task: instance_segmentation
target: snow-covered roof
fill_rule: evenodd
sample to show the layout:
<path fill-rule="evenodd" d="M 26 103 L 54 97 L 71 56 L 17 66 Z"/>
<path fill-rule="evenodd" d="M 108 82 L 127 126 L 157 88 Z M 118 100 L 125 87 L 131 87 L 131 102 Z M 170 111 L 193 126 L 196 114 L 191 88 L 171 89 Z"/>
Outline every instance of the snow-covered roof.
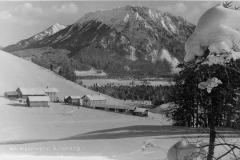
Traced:
<path fill-rule="evenodd" d="M 47 96 L 28 96 L 28 100 L 31 102 L 49 102 L 50 100 L 51 99 Z"/>
<path fill-rule="evenodd" d="M 115 105 L 103 104 L 99 104 L 95 107 L 99 107 L 111 109 L 118 109 L 129 110 L 133 110 L 136 108 L 134 106 L 122 105 Z"/>
<path fill-rule="evenodd" d="M 177 107 L 177 106 L 178 105 L 173 102 L 167 102 L 169 103 L 165 103 L 158 106 L 151 110 L 151 112 L 156 113 L 163 113 L 171 111 L 171 109 Z"/>
<path fill-rule="evenodd" d="M 21 87 L 16 90 L 20 92 L 21 92 L 22 95 L 46 95 L 46 94 L 43 89 L 37 88 L 21 88 Z"/>
<path fill-rule="evenodd" d="M 104 96 L 96 94 L 92 95 L 86 95 L 82 97 L 82 98 L 86 97 L 90 99 L 91 100 L 106 100 L 106 98 Z"/>
<path fill-rule="evenodd" d="M 134 112 L 142 112 L 140 113 L 146 112 L 149 110 L 145 108 L 141 108 L 137 107 L 134 109 Z"/>
<path fill-rule="evenodd" d="M 72 99 L 81 99 L 83 97 L 81 96 L 69 96 L 66 98 L 70 97 Z"/>
<path fill-rule="evenodd" d="M 48 93 L 52 92 L 57 93 L 58 91 L 58 89 L 54 88 L 46 88 L 45 87 L 44 92 Z"/>
<path fill-rule="evenodd" d="M 152 101 L 148 100 L 124 100 L 125 103 L 129 104 L 133 104 L 146 105 L 152 105 Z"/>
<path fill-rule="evenodd" d="M 18 92 L 16 91 L 8 91 L 3 94 L 10 96 L 8 95 L 18 95 Z"/>

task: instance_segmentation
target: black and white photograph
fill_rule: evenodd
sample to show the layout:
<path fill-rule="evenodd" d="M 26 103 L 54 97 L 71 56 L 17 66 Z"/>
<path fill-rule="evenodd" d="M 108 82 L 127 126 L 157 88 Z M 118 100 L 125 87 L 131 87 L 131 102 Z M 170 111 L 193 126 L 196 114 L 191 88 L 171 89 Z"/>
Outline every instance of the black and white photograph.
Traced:
<path fill-rule="evenodd" d="M 240 160 L 240 1 L 185 1 L 179 0 L 171 1 L 157 0 L 153 1 L 141 0 L 132 1 L 128 0 L 121 1 L 113 0 L 57 1 L 53 0 L 37 1 L 28 1 L 20 0 L 14 1 L 0 0 L 0 160 Z"/>

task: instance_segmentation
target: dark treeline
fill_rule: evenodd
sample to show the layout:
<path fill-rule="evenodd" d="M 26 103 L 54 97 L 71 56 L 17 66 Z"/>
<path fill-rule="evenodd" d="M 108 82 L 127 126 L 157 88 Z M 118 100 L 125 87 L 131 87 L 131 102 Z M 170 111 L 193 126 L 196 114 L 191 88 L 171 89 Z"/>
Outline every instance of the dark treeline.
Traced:
<path fill-rule="evenodd" d="M 64 77 L 69 80 L 74 81 L 75 81 L 77 77 L 76 76 L 74 72 L 74 70 L 78 69 L 79 68 L 78 65 L 75 60 L 67 58 L 67 55 L 64 53 L 59 52 L 53 53 L 51 52 L 47 54 L 45 53 L 38 57 L 35 57 L 31 60 L 35 63 L 41 66 L 56 72 L 58 74 Z"/>
<path fill-rule="evenodd" d="M 240 111 L 240 104 L 239 97 L 238 93 L 240 88 L 240 81 L 239 83 L 240 75 L 239 69 L 240 67 L 240 62 L 239 60 L 236 62 L 231 62 L 225 66 L 219 65 L 215 65 L 209 66 L 205 64 L 205 65 L 191 67 L 187 67 L 183 64 L 183 69 L 180 73 L 176 78 L 176 83 L 172 97 L 172 101 L 176 103 L 177 107 L 173 108 L 172 113 L 172 118 L 175 122 L 175 125 L 187 126 L 192 127 L 209 127 L 210 123 L 214 123 L 215 126 L 220 127 L 239 127 L 240 117 L 239 115 Z M 199 83 L 204 82 L 210 78 L 214 77 L 221 80 L 221 84 L 217 87 L 213 87 L 211 92 L 207 92 L 207 89 L 203 90 L 199 89 Z M 214 120 L 211 118 L 214 117 Z"/>
<path fill-rule="evenodd" d="M 108 84 L 104 86 L 99 86 L 96 84 L 95 84 L 89 88 L 91 89 L 101 93 L 106 94 L 113 97 L 120 99 L 127 100 L 127 99 L 136 100 L 148 100 L 152 101 L 153 104 L 157 106 L 163 103 L 168 102 L 168 99 L 173 91 L 172 86 L 157 86 L 145 85 L 127 86 L 123 85 L 117 86 L 110 84 Z"/>

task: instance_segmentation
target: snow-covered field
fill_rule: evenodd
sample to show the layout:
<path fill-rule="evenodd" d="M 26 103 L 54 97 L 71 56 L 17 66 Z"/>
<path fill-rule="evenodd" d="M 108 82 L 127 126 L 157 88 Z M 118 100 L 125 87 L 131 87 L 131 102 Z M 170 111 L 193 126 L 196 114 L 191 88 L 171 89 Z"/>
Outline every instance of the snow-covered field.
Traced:
<path fill-rule="evenodd" d="M 44 87 L 46 86 L 58 88 L 60 97 L 67 95 L 77 95 L 90 94 L 94 92 L 62 78 L 49 71 L 30 62 L 1 51 L 0 54 L 0 115 L 0 159 L 14 160 L 17 159 L 33 159 L 56 160 L 66 159 L 75 160 L 75 159 L 84 160 L 161 160 L 165 159 L 168 149 L 177 141 L 189 136 L 198 137 L 199 135 L 206 136 L 202 129 L 197 129 L 171 126 L 171 122 L 166 119 L 163 115 L 150 113 L 149 117 L 141 117 L 85 108 L 53 103 L 50 103 L 50 107 L 42 108 L 26 107 L 3 97 L 2 95 L 4 91 L 13 90 L 20 86 L 27 87 Z M 121 105 L 122 101 L 107 96 L 108 102 Z M 149 147 L 145 146 L 149 143 L 154 144 Z"/>
<path fill-rule="evenodd" d="M 84 157 L 87 159 L 104 159 L 114 157 L 129 157 L 128 154 L 135 156 L 141 151 L 143 141 L 148 139 L 152 136 L 157 135 L 160 130 L 161 125 L 170 123 L 160 115 L 152 114 L 149 118 L 145 118 L 122 114 L 84 108 L 79 109 L 75 107 L 52 103 L 49 108 L 29 108 L 7 99 L 2 96 L 5 91 L 14 90 L 19 86 L 26 87 L 56 87 L 59 91 L 60 98 L 69 95 L 81 95 L 94 93 L 94 92 L 62 78 L 54 73 L 25 60 L 2 51 L 0 51 L 0 139 L 0 154 L 5 159 L 10 158 L 14 159 L 14 155 L 22 154 L 18 159 L 24 158 L 23 154 L 52 155 L 62 155 L 67 156 L 72 155 Z M 121 105 L 122 101 L 107 96 L 108 103 Z M 31 157 L 24 157 L 30 159 Z"/>

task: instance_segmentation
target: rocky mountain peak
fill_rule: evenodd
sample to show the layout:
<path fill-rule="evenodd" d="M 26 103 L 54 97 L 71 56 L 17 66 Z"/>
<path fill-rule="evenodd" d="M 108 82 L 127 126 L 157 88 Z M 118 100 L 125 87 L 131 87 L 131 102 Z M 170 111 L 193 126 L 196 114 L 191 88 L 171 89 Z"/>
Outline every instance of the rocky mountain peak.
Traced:
<path fill-rule="evenodd" d="M 114 73 L 118 72 L 121 74 L 127 72 L 130 74 L 142 74 L 146 75 L 169 74 L 173 73 L 177 64 L 182 61 L 185 53 L 184 50 L 184 45 L 185 41 L 193 31 L 195 26 L 189 23 L 181 17 L 176 16 L 158 10 L 140 6 L 126 6 L 108 10 L 104 10 L 87 13 L 77 21 L 71 25 L 65 28 L 58 24 L 53 25 L 46 30 L 34 36 L 38 41 L 32 45 L 20 45 L 26 48 L 39 48 L 49 46 L 55 48 L 67 49 L 71 52 L 70 56 L 78 59 L 79 63 L 83 63 L 105 71 L 109 73 Z M 41 39 L 45 34 L 46 38 Z M 58 32 L 59 29 L 63 29 L 62 30 Z"/>
<path fill-rule="evenodd" d="M 64 25 L 58 24 L 60 23 L 56 23 L 52 25 L 45 30 L 37 34 L 32 37 L 33 39 L 39 41 L 37 40 L 41 40 L 48 36 L 52 35 L 61 30 L 67 27 Z"/>

